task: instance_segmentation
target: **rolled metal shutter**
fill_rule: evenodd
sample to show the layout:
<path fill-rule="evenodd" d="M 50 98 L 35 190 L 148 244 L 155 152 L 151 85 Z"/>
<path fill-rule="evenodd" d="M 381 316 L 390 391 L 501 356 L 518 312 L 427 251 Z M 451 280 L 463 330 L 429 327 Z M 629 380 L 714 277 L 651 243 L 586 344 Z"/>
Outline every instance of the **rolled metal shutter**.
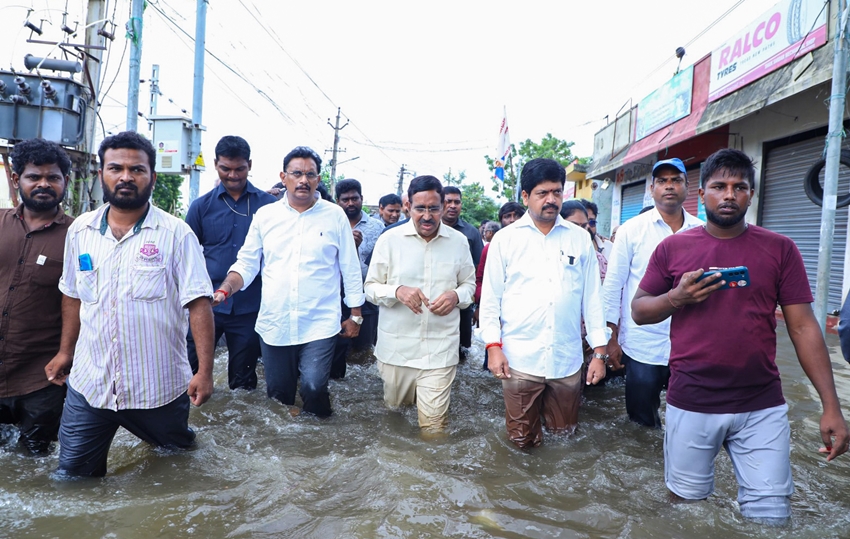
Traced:
<path fill-rule="evenodd" d="M 620 224 L 637 215 L 643 207 L 644 198 L 644 194 L 646 190 L 646 181 L 641 181 L 622 187 Z"/>
<path fill-rule="evenodd" d="M 688 190 L 689 188 L 688 196 L 683 204 L 684 209 L 692 216 L 698 216 L 698 201 L 699 197 L 698 195 L 699 185 L 700 169 L 699 168 L 687 171 L 688 185 Z"/>
<path fill-rule="evenodd" d="M 763 227 L 791 238 L 802 254 L 813 296 L 815 292 L 822 211 L 820 207 L 812 203 L 805 194 L 803 184 L 805 176 L 810 167 L 823 156 L 825 142 L 823 136 L 775 148 L 768 152 L 766 158 L 760 223 Z M 848 207 L 836 210 L 835 229 L 833 240 L 833 252 L 830 268 L 830 280 L 827 312 L 838 311 L 843 299 L 841 295 L 844 269 L 848 220 Z M 850 170 L 842 165 L 839 175 L 838 194 L 847 193 L 850 188 Z M 821 183 L 824 175 L 821 171 Z"/>

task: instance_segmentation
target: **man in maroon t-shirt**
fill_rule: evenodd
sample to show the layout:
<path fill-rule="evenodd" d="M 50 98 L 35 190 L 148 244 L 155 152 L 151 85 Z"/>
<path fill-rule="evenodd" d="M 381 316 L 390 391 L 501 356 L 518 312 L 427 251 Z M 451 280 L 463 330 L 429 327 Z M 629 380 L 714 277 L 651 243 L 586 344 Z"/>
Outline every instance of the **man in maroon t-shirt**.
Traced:
<path fill-rule="evenodd" d="M 828 351 L 811 307 L 812 297 L 801 255 L 792 240 L 744 221 L 754 193 L 755 173 L 752 160 L 741 151 L 726 149 L 711 155 L 702 167 L 700 194 L 706 211 L 707 225 L 665 238 L 656 249 L 632 303 L 632 317 L 639 324 L 657 323 L 671 316 L 671 351 L 665 439 L 665 482 L 675 497 L 692 500 L 704 499 L 714 491 L 714 460 L 721 447 L 725 447 L 734 465 L 739 486 L 738 501 L 743 517 L 769 520 L 790 518 L 790 496 L 793 492 L 790 467 L 790 430 L 776 362 L 775 306 L 780 305 L 801 365 L 820 396 L 823 408 L 820 426 L 827 462 L 847 451 L 850 439 L 836 393 Z M 720 289 L 726 282 L 712 268 L 747 266 L 750 279 L 731 282 L 732 287 Z M 704 271 L 713 274 L 700 280 Z"/>

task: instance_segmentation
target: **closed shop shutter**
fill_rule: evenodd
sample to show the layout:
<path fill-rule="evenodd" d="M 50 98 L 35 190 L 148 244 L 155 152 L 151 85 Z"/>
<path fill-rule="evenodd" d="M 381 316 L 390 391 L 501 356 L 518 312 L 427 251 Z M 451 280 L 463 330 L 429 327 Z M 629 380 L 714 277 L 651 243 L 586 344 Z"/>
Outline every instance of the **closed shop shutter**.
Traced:
<path fill-rule="evenodd" d="M 698 194 L 700 170 L 698 167 L 697 169 L 691 170 L 687 172 L 688 184 L 689 191 L 688 196 L 684 202 L 683 207 L 691 216 L 698 216 L 698 202 L 699 198 Z"/>
<path fill-rule="evenodd" d="M 637 215 L 643 207 L 646 184 L 645 180 L 622 187 L 620 224 Z"/>
<path fill-rule="evenodd" d="M 823 156 L 824 137 L 811 139 L 772 149 L 767 154 L 762 195 L 763 199 L 760 220 L 763 227 L 791 238 L 796 244 L 802 255 L 813 294 L 815 292 L 822 211 L 820 207 L 812 203 L 805 194 L 803 184 L 805 176 L 810 167 Z M 841 295 L 848 223 L 848 207 L 837 209 L 836 213 L 827 310 L 831 312 L 840 309 L 842 299 Z M 840 169 L 838 194 L 847 193 L 850 186 L 850 170 L 842 165 Z"/>

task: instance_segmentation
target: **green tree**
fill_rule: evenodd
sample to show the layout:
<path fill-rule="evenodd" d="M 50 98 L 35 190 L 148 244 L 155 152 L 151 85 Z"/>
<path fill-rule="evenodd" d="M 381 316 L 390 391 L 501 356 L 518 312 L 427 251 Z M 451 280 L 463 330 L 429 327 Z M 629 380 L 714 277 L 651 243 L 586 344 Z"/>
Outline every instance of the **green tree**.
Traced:
<path fill-rule="evenodd" d="M 512 163 L 516 167 L 519 162 L 524 163 L 536 158 L 551 158 L 566 166 L 578 159 L 573 154 L 571 150 L 575 143 L 556 138 L 551 133 L 547 133 L 540 143 L 536 143 L 529 139 L 521 142 L 518 149 L 513 145 L 510 154 Z M 510 200 L 514 199 L 517 182 L 516 171 L 506 166 L 504 186 L 500 186 L 500 182 L 493 176 L 492 183 L 492 190 L 498 193 L 502 189 L 503 195 Z M 486 154 L 484 158 L 491 173 L 495 172 L 495 159 Z M 578 158 L 579 163 L 586 164 L 590 163 L 591 157 Z"/>
<path fill-rule="evenodd" d="M 154 205 L 159 208 L 173 215 L 181 217 L 185 217 L 184 209 L 179 199 L 181 195 L 180 188 L 184 179 L 181 175 L 166 174 L 158 173 L 157 180 L 152 196 Z"/>
<path fill-rule="evenodd" d="M 479 182 L 465 184 L 466 176 L 465 171 L 461 171 L 456 177 L 450 170 L 442 176 L 444 185 L 452 185 L 458 187 L 462 192 L 462 203 L 461 218 L 477 227 L 484 220 L 494 220 L 497 218 L 499 206 L 486 194 L 485 189 Z"/>

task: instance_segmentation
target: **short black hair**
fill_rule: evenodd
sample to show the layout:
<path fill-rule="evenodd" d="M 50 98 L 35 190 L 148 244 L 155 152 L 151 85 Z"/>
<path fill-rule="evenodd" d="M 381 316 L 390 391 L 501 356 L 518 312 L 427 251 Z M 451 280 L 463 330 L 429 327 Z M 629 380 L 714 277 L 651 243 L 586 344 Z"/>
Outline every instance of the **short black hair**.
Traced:
<path fill-rule="evenodd" d="M 35 138 L 16 143 L 10 154 L 12 162 L 12 169 L 18 176 L 22 175 L 27 164 L 32 164 L 36 166 L 51 164 L 55 164 L 59 166 L 63 176 L 68 176 L 71 169 L 71 160 L 63 148 L 56 143 L 42 139 Z"/>
<path fill-rule="evenodd" d="M 582 212 L 588 218 L 586 206 L 581 201 L 572 199 L 563 202 L 560 212 L 560 216 L 564 219 L 568 218 L 573 214 L 577 212 Z"/>
<path fill-rule="evenodd" d="M 342 194 L 351 191 L 356 191 L 362 198 L 362 188 L 361 184 L 358 180 L 354 179 L 344 179 L 335 184 L 335 195 L 338 200 Z"/>
<path fill-rule="evenodd" d="M 589 200 L 585 199 L 580 199 L 579 202 L 583 205 L 585 209 L 593 212 L 597 216 L 599 215 L 598 206 L 593 202 Z"/>
<path fill-rule="evenodd" d="M 443 187 L 443 197 L 446 195 L 451 194 L 455 194 L 461 197 L 462 199 L 462 193 L 461 191 L 458 187 L 450 185 L 448 186 Z"/>
<path fill-rule="evenodd" d="M 220 157 L 233 158 L 242 158 L 247 161 L 250 160 L 250 146 L 244 138 L 237 136 L 225 136 L 220 139 L 215 148 L 215 158 L 217 161 Z"/>
<path fill-rule="evenodd" d="M 320 181 L 317 186 L 316 191 L 320 194 L 320 198 L 329 202 L 333 203 L 334 201 L 333 197 L 330 194 L 328 190 L 324 184 Z"/>
<path fill-rule="evenodd" d="M 736 176 L 747 179 L 752 189 L 756 189 L 755 176 L 755 168 L 753 160 L 742 151 L 734 149 L 721 149 L 708 157 L 702 166 L 700 174 L 700 187 L 704 187 L 706 181 L 717 173 L 722 172 L 723 177 Z"/>
<path fill-rule="evenodd" d="M 311 159 L 316 163 L 317 171 L 321 171 L 321 167 L 322 161 L 320 156 L 315 151 L 308 147 L 304 146 L 298 146 L 289 152 L 285 157 L 283 163 L 283 170 L 285 171 L 290 161 L 295 158 L 307 158 Z"/>
<path fill-rule="evenodd" d="M 546 181 L 554 181 L 559 182 L 562 186 L 565 184 L 566 174 L 564 167 L 555 160 L 546 158 L 537 158 L 529 161 L 523 166 L 521 173 L 521 190 L 528 194 L 539 184 Z"/>
<path fill-rule="evenodd" d="M 420 192 L 435 190 L 440 196 L 441 203 L 444 201 L 444 188 L 441 182 L 436 177 L 429 175 L 414 177 L 408 188 L 408 198 L 412 205 L 413 195 Z"/>
<path fill-rule="evenodd" d="M 504 215 L 512 212 L 517 214 L 517 217 L 522 217 L 525 213 L 525 209 L 519 202 L 511 201 L 506 203 L 499 209 L 498 213 L 498 217 L 500 222 Z"/>
<path fill-rule="evenodd" d="M 484 226 L 486 224 L 492 221 L 488 219 L 484 219 L 480 222 L 479 227 L 479 228 Z"/>
<path fill-rule="evenodd" d="M 114 135 L 107 137 L 102 141 L 98 150 L 98 156 L 102 168 L 104 163 L 105 151 L 109 149 L 115 150 L 120 149 L 140 150 L 147 154 L 152 174 L 155 174 L 156 152 L 151 142 L 145 137 L 134 131 L 125 131 Z"/>
<path fill-rule="evenodd" d="M 401 197 L 396 194 L 393 193 L 382 196 L 379 200 L 379 207 L 383 208 L 392 205 L 396 204 L 401 205 L 402 203 Z"/>

